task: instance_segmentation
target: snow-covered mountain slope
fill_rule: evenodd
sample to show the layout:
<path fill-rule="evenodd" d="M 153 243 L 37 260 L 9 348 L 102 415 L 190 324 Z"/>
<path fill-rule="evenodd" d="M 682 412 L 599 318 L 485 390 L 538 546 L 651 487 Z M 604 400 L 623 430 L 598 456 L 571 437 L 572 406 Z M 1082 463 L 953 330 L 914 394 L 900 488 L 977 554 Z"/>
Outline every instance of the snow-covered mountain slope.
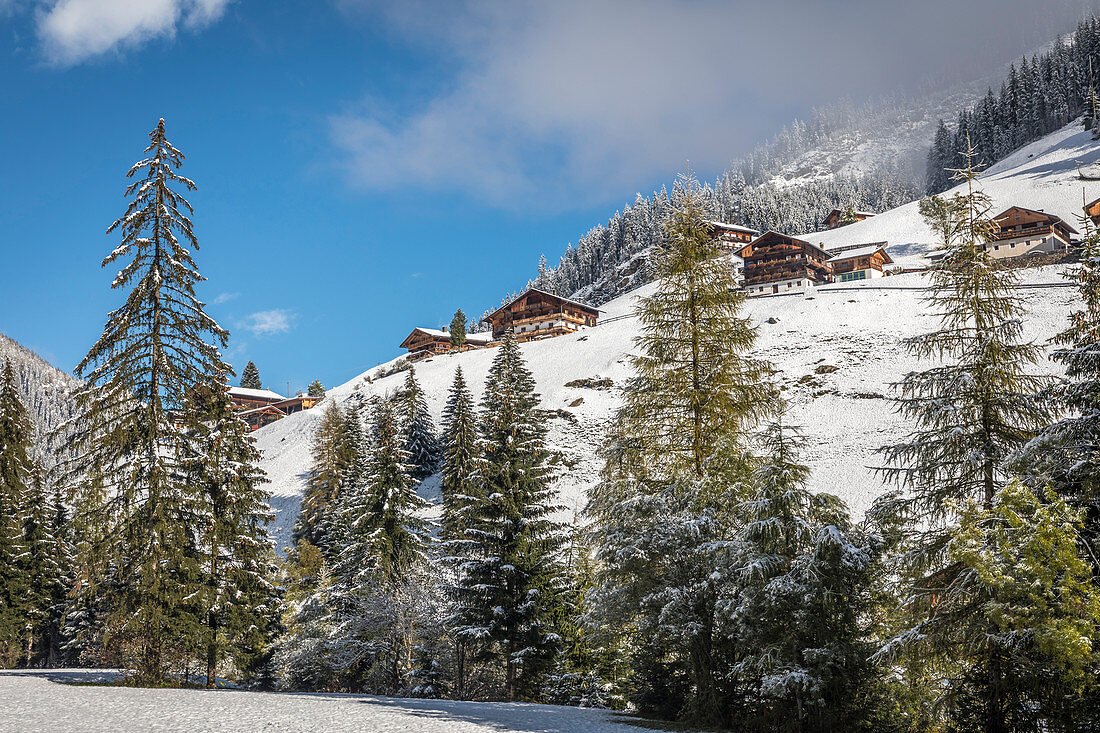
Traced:
<path fill-rule="evenodd" d="M 1100 181 L 1083 181 L 1078 178 L 1078 168 L 1100 163 L 1100 144 L 1078 123 L 1074 123 L 1016 151 L 984 172 L 981 177 L 982 188 L 992 198 L 995 214 L 1012 205 L 1046 211 L 1057 215 L 1077 229 L 1083 203 L 1100 197 Z M 901 264 L 918 264 L 925 252 L 939 248 L 936 237 L 920 216 L 916 201 L 839 229 L 803 235 L 806 240 L 829 247 L 868 242 L 889 241 L 891 257 Z M 963 191 L 962 186 L 947 191 L 944 196 Z"/>
<path fill-rule="evenodd" d="M 54 460 L 53 446 L 48 437 L 57 427 L 72 417 L 75 407 L 69 394 L 78 384 L 76 379 L 51 365 L 37 354 L 0 333 L 0 370 L 9 359 L 14 369 L 16 383 L 24 403 L 34 423 L 38 438 L 36 444 L 36 455 L 48 468 Z"/>
<path fill-rule="evenodd" d="M 771 361 L 780 369 L 779 383 L 790 406 L 789 422 L 803 426 L 809 439 L 806 461 L 813 467 L 812 487 L 839 494 L 860 515 L 884 489 L 870 467 L 876 464 L 875 448 L 903 437 L 908 428 L 895 416 L 889 401 L 890 386 L 915 366 L 901 344 L 903 338 L 935 328 L 935 322 L 921 303 L 924 275 L 911 274 L 852 285 L 826 286 L 808 294 L 751 299 L 746 310 L 760 330 L 756 355 Z M 596 482 L 600 465 L 598 453 L 630 370 L 629 358 L 639 326 L 631 314 L 635 299 L 653 291 L 654 283 L 605 304 L 599 326 L 571 335 L 520 346 L 536 380 L 545 408 L 556 412 L 551 422 L 551 443 L 564 454 L 558 486 L 563 503 L 573 512 L 583 508 L 587 491 Z M 344 402 L 357 395 L 382 394 L 400 387 L 404 373 L 366 382 L 365 377 L 385 367 L 376 367 L 330 392 L 320 407 L 291 416 L 256 432 L 273 489 L 273 505 L 277 513 L 275 532 L 280 547 L 286 547 L 304 486 L 312 432 L 329 400 Z M 479 396 L 495 350 L 489 349 L 436 357 L 416 365 L 417 376 L 426 391 L 431 412 L 438 422 L 455 367 L 461 365 L 472 390 Z M 1062 328 L 1077 298 L 1075 289 L 1065 287 L 1022 288 L 1030 312 L 1025 324 L 1027 338 L 1043 341 Z M 1025 271 L 1027 284 L 1062 284 L 1057 268 Z M 611 379 L 612 387 L 568 386 L 572 381 Z M 1056 374 L 1055 365 L 1044 361 L 1041 370 Z M 430 485 L 424 488 L 429 498 L 436 493 Z"/>

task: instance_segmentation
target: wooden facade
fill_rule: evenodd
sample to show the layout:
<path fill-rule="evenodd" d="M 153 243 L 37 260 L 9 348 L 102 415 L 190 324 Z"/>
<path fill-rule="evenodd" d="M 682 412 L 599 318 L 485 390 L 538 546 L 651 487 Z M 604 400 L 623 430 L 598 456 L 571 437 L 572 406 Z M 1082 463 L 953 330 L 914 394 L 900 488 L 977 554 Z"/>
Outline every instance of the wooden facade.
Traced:
<path fill-rule="evenodd" d="M 1017 206 L 1012 206 L 994 217 L 995 228 L 993 241 L 986 243 L 986 250 L 994 260 L 1031 255 L 1052 254 L 1067 249 L 1077 231 L 1059 217 L 1040 211 Z"/>
<path fill-rule="evenodd" d="M 249 425 L 254 430 L 287 416 L 314 407 L 321 398 L 301 394 L 294 397 L 285 397 L 270 390 L 229 387 L 228 391 L 233 408 Z"/>
<path fill-rule="evenodd" d="M 845 211 L 838 209 L 833 209 L 826 217 L 824 221 L 824 229 L 835 229 L 841 226 L 841 222 L 844 217 Z M 875 212 L 861 211 L 854 211 L 853 215 L 856 221 L 861 221 L 874 216 Z"/>
<path fill-rule="evenodd" d="M 1090 219 L 1095 226 L 1100 226 L 1100 198 L 1092 202 L 1087 204 L 1084 208 L 1085 215 Z"/>
<path fill-rule="evenodd" d="M 417 327 L 400 345 L 400 348 L 406 348 L 409 354 L 408 359 L 415 362 L 435 355 L 456 352 L 485 347 L 491 339 L 487 334 L 467 334 L 466 343 L 457 347 L 451 344 L 450 333 L 444 330 Z"/>
<path fill-rule="evenodd" d="M 599 311 L 593 307 L 540 290 L 532 288 L 488 316 L 494 339 L 502 338 L 507 334 L 513 334 L 517 341 L 527 341 L 573 333 L 583 327 L 596 326 Z"/>
<path fill-rule="evenodd" d="M 828 263 L 832 269 L 834 282 L 847 282 L 873 278 L 884 275 L 884 266 L 894 262 L 886 250 L 886 242 L 859 245 L 851 245 L 829 250 L 831 256 Z"/>
<path fill-rule="evenodd" d="M 711 236 L 717 240 L 723 252 L 730 253 L 738 251 L 760 234 L 759 231 L 738 225 L 714 221 L 709 223 Z"/>
<path fill-rule="evenodd" d="M 751 242 L 738 253 L 744 262 L 744 287 L 750 296 L 782 293 L 826 283 L 832 281 L 832 269 L 828 263 L 829 253 L 823 249 L 806 241 L 773 231 L 769 231 Z"/>

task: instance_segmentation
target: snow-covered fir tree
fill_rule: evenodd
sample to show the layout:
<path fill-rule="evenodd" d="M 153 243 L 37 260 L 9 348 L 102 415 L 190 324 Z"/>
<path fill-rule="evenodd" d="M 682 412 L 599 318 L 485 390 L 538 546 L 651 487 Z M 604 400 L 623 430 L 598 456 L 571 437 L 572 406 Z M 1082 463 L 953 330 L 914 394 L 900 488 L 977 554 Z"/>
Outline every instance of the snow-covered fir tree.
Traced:
<path fill-rule="evenodd" d="M 441 440 L 443 451 L 441 471 L 442 516 L 441 523 L 441 539 L 445 541 L 468 539 L 466 530 L 471 509 L 483 495 L 478 475 L 480 456 L 480 448 L 474 400 L 465 380 L 461 367 L 457 367 L 447 401 L 443 409 Z"/>
<path fill-rule="evenodd" d="M 874 706 L 865 704 L 876 671 L 867 661 L 874 649 L 865 627 L 872 608 L 874 569 L 881 543 L 852 530 L 846 509 L 838 497 L 808 490 L 809 468 L 798 461 L 806 443 L 799 430 L 773 422 L 762 435 L 761 457 L 750 482 L 750 498 L 737 507 L 744 520 L 731 556 L 742 570 L 722 600 L 724 622 L 741 650 L 734 669 L 749 689 L 758 690 L 741 725 L 750 729 L 792 731 L 854 730 L 869 722 Z"/>
<path fill-rule="evenodd" d="M 415 370 L 411 368 L 407 372 L 403 386 L 396 398 L 395 409 L 399 410 L 399 417 L 404 438 L 404 449 L 408 455 L 408 462 L 412 477 L 419 482 L 436 472 L 440 458 L 440 447 L 434 424 L 427 406 L 426 396 L 415 375 Z"/>
<path fill-rule="evenodd" d="M 196 596 L 205 630 L 206 687 L 213 688 L 219 666 L 229 657 L 238 671 L 254 672 L 278 612 L 277 590 L 274 583 L 273 548 L 266 529 L 274 516 L 268 504 L 267 479 L 259 464 L 261 457 L 247 423 L 233 411 L 225 382 L 213 379 L 190 390 L 186 411 L 193 452 L 184 464 L 190 482 L 200 491 L 204 521 L 196 547 L 204 590 Z"/>
<path fill-rule="evenodd" d="M 253 361 L 249 360 L 242 371 L 241 375 L 240 384 L 241 388 L 256 389 L 262 389 L 262 382 L 257 368 Z"/>
<path fill-rule="evenodd" d="M 324 386 L 319 380 L 315 380 L 308 385 L 307 392 L 308 396 L 320 399 L 324 398 L 326 391 Z"/>
<path fill-rule="evenodd" d="M 58 503 L 56 494 L 48 488 L 44 471 L 36 467 L 32 475 L 20 514 L 23 521 L 25 552 L 22 562 L 27 583 L 27 595 L 24 607 L 26 630 L 25 664 L 30 665 L 57 662 L 62 656 L 60 631 L 65 613 L 67 589 L 63 563 L 72 560 L 64 544 L 64 510 Z"/>
<path fill-rule="evenodd" d="M 355 440 L 355 426 L 351 426 L 352 435 L 349 440 L 349 417 L 337 402 L 329 402 L 314 433 L 311 454 L 312 461 L 299 514 L 295 524 L 293 535 L 295 542 L 304 541 L 317 546 L 324 546 L 326 541 L 325 534 L 331 514 L 337 505 L 339 490 L 345 473 L 354 462 L 360 445 Z"/>
<path fill-rule="evenodd" d="M 180 461 L 191 451 L 190 438 L 178 418 L 189 391 L 210 375 L 229 371 L 217 349 L 227 343 L 228 333 L 204 312 L 193 288 L 202 279 L 191 256 L 198 243 L 189 217 L 193 211 L 179 190 L 194 190 L 195 184 L 177 173 L 184 156 L 168 141 L 162 119 L 151 133 L 146 155 L 126 175 L 138 179 L 125 190 L 130 201 L 125 215 L 109 227 L 108 233 L 119 233 L 122 242 L 103 260 L 103 266 L 123 262 L 111 288 L 128 291 L 123 305 L 109 315 L 102 335 L 76 369 L 85 382 L 74 394 L 80 412 L 71 431 L 69 458 L 62 466 L 60 480 L 77 493 L 87 490 L 89 474 L 101 478 L 100 504 L 86 508 L 104 516 L 104 532 L 83 559 L 101 563 L 92 572 L 111 614 L 104 622 L 104 638 L 117 661 L 135 670 L 142 681 L 160 684 L 168 665 L 190 654 L 199 622 L 188 602 L 201 587 L 192 541 L 201 531 L 201 495 L 188 481 Z"/>
<path fill-rule="evenodd" d="M 474 660 L 499 665 L 504 674 L 504 693 L 510 701 L 534 695 L 560 641 L 553 622 L 561 573 L 559 553 L 563 539 L 560 525 L 551 518 L 557 507 L 547 465 L 546 422 L 532 377 L 513 338 L 508 338 L 497 351 L 486 381 L 479 422 L 483 458 L 480 475 L 484 493 L 473 506 L 466 530 L 470 540 L 458 563 L 458 577 L 453 588 L 454 610 L 450 623 L 458 639 L 472 651 Z"/>
<path fill-rule="evenodd" d="M 0 376 L 0 663 L 5 667 L 14 666 L 23 656 L 26 648 L 28 619 L 33 610 L 29 601 L 32 589 L 26 560 L 30 551 L 24 531 L 24 514 L 38 470 L 31 457 L 33 426 L 17 391 L 13 367 L 8 359 Z"/>
<path fill-rule="evenodd" d="M 1041 356 L 1037 345 L 1021 342 L 1023 305 L 1015 289 L 1017 274 L 993 267 L 985 245 L 992 238 L 993 222 L 989 219 L 990 199 L 978 188 L 976 151 L 972 145 L 966 149 L 966 165 L 955 174 L 968 189 L 951 209 L 956 222 L 941 265 L 933 271 L 927 303 L 940 319 L 939 330 L 909 339 L 908 351 L 918 359 L 938 362 L 923 371 L 910 373 L 898 384 L 897 411 L 914 424 L 914 430 L 903 442 L 880 449 L 888 462 L 882 473 L 901 487 L 877 499 L 871 516 L 908 523 L 907 549 L 899 559 L 909 588 L 903 604 L 912 621 L 888 646 L 892 653 L 902 654 L 908 641 L 923 640 L 947 657 L 959 654 L 958 637 L 950 635 L 929 636 L 940 628 L 934 624 L 936 601 L 942 594 L 969 594 L 976 576 L 961 569 L 947 553 L 951 533 L 966 502 L 975 502 L 989 510 L 999 489 L 1007 482 L 1006 460 L 1050 420 L 1050 406 L 1034 396 L 1047 382 L 1029 371 Z M 988 691 L 989 730 L 1003 730 L 1004 720 L 1000 713 L 1000 684 L 991 684 Z M 984 673 L 993 679 L 1005 674 L 1000 653 L 990 646 Z"/>

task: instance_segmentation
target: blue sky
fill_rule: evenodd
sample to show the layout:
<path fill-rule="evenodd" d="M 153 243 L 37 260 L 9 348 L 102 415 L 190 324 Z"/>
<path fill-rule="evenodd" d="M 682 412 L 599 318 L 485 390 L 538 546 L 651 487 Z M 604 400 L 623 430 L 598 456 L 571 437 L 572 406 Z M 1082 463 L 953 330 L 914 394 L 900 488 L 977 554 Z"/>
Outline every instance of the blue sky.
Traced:
<path fill-rule="evenodd" d="M 791 119 L 841 94 L 872 94 L 991 66 L 1072 25 L 1088 2 L 974 2 L 961 22 L 946 27 L 935 19 L 954 3 L 809 2 L 665 3 L 654 0 L 526 3 L 329 0 L 0 0 L 0 331 L 70 371 L 99 334 L 106 314 L 122 300 L 98 262 L 118 243 L 103 232 L 124 210 L 125 171 L 140 157 L 149 130 L 164 116 L 170 138 L 188 157 L 183 172 L 199 185 L 192 197 L 203 297 L 212 315 L 232 332 L 229 360 L 238 368 L 254 359 L 268 387 L 299 389 L 316 377 L 331 386 L 397 354 L 397 345 L 414 326 L 440 326 L 459 308 L 476 315 L 531 277 L 542 252 L 553 264 L 567 245 L 639 193 L 659 188 L 686 159 L 707 178 Z M 982 13 L 1012 5 L 1027 22 L 982 22 Z M 960 24 L 997 38 L 999 47 L 963 41 Z"/>

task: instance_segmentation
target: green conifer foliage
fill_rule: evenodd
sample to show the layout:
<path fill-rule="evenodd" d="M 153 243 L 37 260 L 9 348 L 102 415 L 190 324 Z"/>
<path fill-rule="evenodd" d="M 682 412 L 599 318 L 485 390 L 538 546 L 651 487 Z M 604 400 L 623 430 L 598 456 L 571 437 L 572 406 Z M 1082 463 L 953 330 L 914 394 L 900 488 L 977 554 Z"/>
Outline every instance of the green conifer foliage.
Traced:
<path fill-rule="evenodd" d="M 709 725 L 728 725 L 732 702 L 724 701 L 722 658 L 731 651 L 719 632 L 718 598 L 731 571 L 722 544 L 736 533 L 738 518 L 733 509 L 743 498 L 739 489 L 748 479 L 747 444 L 758 422 L 776 410 L 775 392 L 768 382 L 770 366 L 745 355 L 755 342 L 755 331 L 740 313 L 745 296 L 736 289 L 731 270 L 710 235 L 703 194 L 694 178 L 687 174 L 677 183 L 666 228 L 669 245 L 660 257 L 658 290 L 638 305 L 642 332 L 636 341 L 642 353 L 634 359 L 635 376 L 628 382 L 607 452 L 602 478 L 589 503 L 598 570 L 592 613 L 611 643 L 629 629 L 632 638 L 621 640 L 632 659 L 631 699 L 640 709 L 655 715 L 678 716 Z"/>
<path fill-rule="evenodd" d="M 250 359 L 243 370 L 241 376 L 240 386 L 243 388 L 254 389 L 262 389 L 262 384 L 258 370 L 255 364 Z"/>
<path fill-rule="evenodd" d="M 474 402 L 460 367 L 455 370 L 454 380 L 443 413 L 443 429 L 442 433 L 443 455 L 441 478 L 441 490 L 443 503 L 441 537 L 444 541 L 468 539 L 466 528 L 470 520 L 471 509 L 483 496 L 478 476 L 480 449 Z"/>
<path fill-rule="evenodd" d="M 308 396 L 321 399 L 324 398 L 326 391 L 320 380 L 315 380 L 308 385 L 307 392 Z"/>
<path fill-rule="evenodd" d="M 202 492 L 202 507 L 205 517 L 203 532 L 196 546 L 204 591 L 196 597 L 198 614 L 204 625 L 207 688 L 214 688 L 217 669 L 230 656 L 237 670 L 252 672 L 267 642 L 266 634 L 277 611 L 277 593 L 273 581 L 273 548 L 265 527 L 273 520 L 264 472 L 258 467 L 260 455 L 248 425 L 233 411 L 226 384 L 212 380 L 191 391 L 187 412 L 194 452 L 185 467 L 191 483 Z"/>
<path fill-rule="evenodd" d="M 408 455 L 408 461 L 413 479 L 421 481 L 436 472 L 440 457 L 439 443 L 431 416 L 428 409 L 425 394 L 415 376 L 415 369 L 409 368 L 402 389 L 397 398 L 397 406 L 403 426 L 404 448 Z"/>
<path fill-rule="evenodd" d="M 685 174 L 674 191 L 672 212 L 666 226 L 668 245 L 658 261 L 660 284 L 654 294 L 642 300 L 637 310 L 642 330 L 636 342 L 642 354 L 633 358 L 635 375 L 627 387 L 617 420 L 618 446 L 642 460 L 650 473 L 673 474 L 686 469 L 701 477 L 705 464 L 726 436 L 741 434 L 773 410 L 774 393 L 767 381 L 770 372 L 768 365 L 745 355 L 755 341 L 756 331 L 740 313 L 746 295 L 737 288 L 731 269 L 711 234 L 698 181 Z"/>
<path fill-rule="evenodd" d="M 188 482 L 180 461 L 190 452 L 189 439 L 179 418 L 189 391 L 210 375 L 228 372 L 217 348 L 226 346 L 228 334 L 205 314 L 193 288 L 202 279 L 191 255 L 198 245 L 189 216 L 193 211 L 178 189 L 194 190 L 195 184 L 177 173 L 184 156 L 167 140 L 163 119 L 151 133 L 145 158 L 133 166 L 126 176 L 138 179 L 125 190 L 130 202 L 126 213 L 107 230 L 120 235 L 121 243 L 103 261 L 104 267 L 116 261 L 125 263 L 111 284 L 114 289 L 128 289 L 124 304 L 109 315 L 102 335 L 75 370 L 85 383 L 73 394 L 80 413 L 71 430 L 70 460 L 62 466 L 62 479 L 72 490 L 88 489 L 87 474 L 102 477 L 101 504 L 90 509 L 103 516 L 103 533 L 87 556 L 103 563 L 93 573 L 110 602 L 111 617 L 104 622 L 107 643 L 144 683 L 163 684 L 167 664 L 191 654 L 199 623 L 186 602 L 199 588 L 198 565 L 191 550 L 198 517 L 202 517 L 200 494 Z"/>
<path fill-rule="evenodd" d="M 314 433 L 311 451 L 312 463 L 294 532 L 295 542 L 304 541 L 322 548 L 326 546 L 326 531 L 331 512 L 335 509 L 344 475 L 351 465 L 358 450 L 358 445 L 351 445 L 349 438 L 349 418 L 338 404 L 332 402 L 326 408 Z"/>
<path fill-rule="evenodd" d="M 32 590 L 25 559 L 29 550 L 24 532 L 23 519 L 35 478 L 36 468 L 30 456 L 34 429 L 16 388 L 14 370 L 9 359 L 5 364 L 0 383 L 0 667 L 14 666 L 24 654 L 29 607 L 28 597 Z"/>
<path fill-rule="evenodd" d="M 878 521 L 907 523 L 909 531 L 900 561 L 910 588 L 902 604 L 909 626 L 887 645 L 891 654 L 902 654 L 908 643 L 918 639 L 948 658 L 961 654 L 957 635 L 928 636 L 942 628 L 927 622 L 938 614 L 939 600 L 946 587 L 958 593 L 969 593 L 975 577 L 953 561 L 946 550 L 961 507 L 972 501 L 989 510 L 998 491 L 1008 480 L 1006 462 L 1052 417 L 1048 404 L 1034 396 L 1048 381 L 1028 372 L 1041 355 L 1037 345 L 1021 342 L 1023 306 L 1015 290 L 1017 277 L 1013 271 L 995 268 L 984 245 L 991 240 L 994 225 L 989 216 L 991 201 L 978 187 L 977 165 L 972 147 L 965 151 L 966 165 L 955 173 L 968 189 L 952 206 L 952 237 L 940 267 L 933 271 L 927 302 L 940 318 L 939 330 L 908 340 L 909 352 L 920 359 L 939 362 L 925 370 L 908 374 L 899 385 L 898 412 L 916 426 L 914 431 L 904 442 L 880 449 L 888 462 L 882 473 L 901 487 L 879 499 L 871 513 Z M 1002 730 L 1003 716 L 992 711 L 1003 707 L 1003 691 L 998 683 L 988 686 L 983 706 L 989 708 L 990 730 Z M 990 678 L 1000 679 L 1004 672 L 996 653 L 987 660 Z"/>
<path fill-rule="evenodd" d="M 460 308 L 455 313 L 450 324 L 449 331 L 451 345 L 457 347 L 465 344 L 467 335 L 467 318 Z"/>
<path fill-rule="evenodd" d="M 498 350 L 488 376 L 481 406 L 480 429 L 484 455 L 481 473 L 485 493 L 478 501 L 468 531 L 470 538 L 453 594 L 456 609 L 450 623 L 458 639 L 472 649 L 477 660 L 499 664 L 503 667 L 507 699 L 513 700 L 533 694 L 552 657 L 559 640 L 553 624 L 561 573 L 557 554 L 563 539 L 560 525 L 552 520 L 555 495 L 547 468 L 546 426 L 533 379 L 514 340 L 510 338 Z"/>

